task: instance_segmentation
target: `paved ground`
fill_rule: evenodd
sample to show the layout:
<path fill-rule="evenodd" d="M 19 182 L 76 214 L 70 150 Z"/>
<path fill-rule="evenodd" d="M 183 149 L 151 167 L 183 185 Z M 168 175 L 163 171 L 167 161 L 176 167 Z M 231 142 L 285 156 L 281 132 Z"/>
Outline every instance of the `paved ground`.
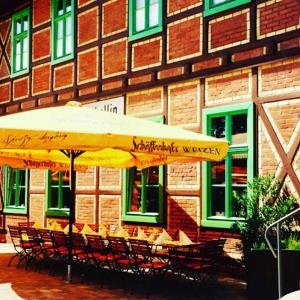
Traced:
<path fill-rule="evenodd" d="M 190 299 L 209 300 L 243 300 L 247 299 L 246 294 L 246 287 L 244 283 L 239 281 L 227 278 L 220 279 L 218 285 L 206 287 L 198 287 L 196 289 L 186 285 L 181 285 L 177 282 L 171 281 L 155 283 L 155 284 L 148 280 L 140 280 L 136 283 L 135 287 L 127 290 L 125 281 L 118 279 L 114 280 L 114 278 L 102 280 L 97 283 L 82 283 L 78 277 L 73 284 L 69 284 L 65 283 L 60 276 L 53 277 L 49 276 L 46 271 L 39 273 L 32 270 L 27 271 L 22 268 L 16 268 L 14 263 L 11 267 L 7 267 L 7 263 L 12 254 L 4 252 L 10 252 L 11 248 L 8 246 L 0 246 L 0 300 L 19 300 L 23 299 L 30 300 L 48 300 L 52 299 L 59 300 L 119 299 L 123 300 L 130 299 L 136 300 L 151 299 L 159 300 L 172 299 L 182 299 L 186 300 Z"/>

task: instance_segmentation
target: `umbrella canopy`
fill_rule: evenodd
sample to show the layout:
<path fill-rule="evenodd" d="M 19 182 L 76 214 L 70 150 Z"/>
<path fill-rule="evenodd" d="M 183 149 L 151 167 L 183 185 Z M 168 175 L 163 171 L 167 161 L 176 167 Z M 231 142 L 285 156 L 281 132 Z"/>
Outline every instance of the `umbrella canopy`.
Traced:
<path fill-rule="evenodd" d="M 31 111 L 0 117 L 0 164 L 8 164 L 12 167 L 19 168 L 41 168 L 62 170 L 70 167 L 71 187 L 69 222 L 69 252 L 68 281 L 71 281 L 72 249 L 72 225 L 75 219 L 75 170 L 82 170 L 87 166 L 95 166 L 125 168 L 135 166 L 142 168 L 174 162 L 219 161 L 226 156 L 228 148 L 228 142 L 182 129 L 127 116 L 97 110 L 76 104 L 42 109 L 36 109 Z"/>
<path fill-rule="evenodd" d="M 6 116 L 0 118 L 0 158 L 10 158 L 12 166 L 34 167 L 29 161 L 68 163 L 67 157 L 59 150 L 77 150 L 86 152 L 76 159 L 75 165 L 90 166 L 98 166 L 124 168 L 135 166 L 142 168 L 174 162 L 191 162 L 204 160 L 213 161 L 220 161 L 226 156 L 229 142 L 178 128 L 128 116 L 120 115 L 80 106 L 61 106 L 29 111 Z"/>

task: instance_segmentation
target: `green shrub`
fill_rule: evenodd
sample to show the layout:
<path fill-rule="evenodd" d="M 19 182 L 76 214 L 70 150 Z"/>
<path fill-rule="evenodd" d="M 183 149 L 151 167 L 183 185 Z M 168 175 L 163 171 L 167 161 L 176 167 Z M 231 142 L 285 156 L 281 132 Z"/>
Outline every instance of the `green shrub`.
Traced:
<path fill-rule="evenodd" d="M 242 221 L 238 221 L 234 224 L 233 228 L 237 229 L 240 232 L 245 254 L 252 248 L 262 249 L 267 248 L 264 236 L 264 232 L 269 225 L 281 218 L 296 208 L 296 199 L 292 196 L 288 195 L 287 191 L 283 188 L 281 184 L 274 176 L 271 175 L 267 176 L 262 176 L 254 178 L 253 183 L 249 183 L 248 192 L 233 195 L 240 211 L 239 214 L 245 219 Z M 289 231 L 292 224 L 292 219 L 285 222 L 283 227 L 285 231 Z"/>

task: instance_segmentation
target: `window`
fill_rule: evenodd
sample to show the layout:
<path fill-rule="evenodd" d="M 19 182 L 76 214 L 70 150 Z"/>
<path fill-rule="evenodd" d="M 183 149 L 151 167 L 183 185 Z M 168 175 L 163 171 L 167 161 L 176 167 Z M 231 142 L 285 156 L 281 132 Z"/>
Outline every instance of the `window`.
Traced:
<path fill-rule="evenodd" d="M 53 0 L 52 3 L 52 63 L 58 63 L 66 60 L 73 59 L 74 55 L 74 0 Z"/>
<path fill-rule="evenodd" d="M 162 31 L 162 0 L 129 0 L 129 41 L 135 40 L 149 35 L 157 33 Z"/>
<path fill-rule="evenodd" d="M 152 223 L 162 223 L 163 217 L 163 193 L 164 171 L 164 166 L 155 166 L 140 170 L 135 167 L 128 169 L 123 172 L 123 205 L 122 220 L 126 221 Z M 163 123 L 163 118 L 154 118 L 151 120 Z"/>
<path fill-rule="evenodd" d="M 28 185 L 28 170 L 18 169 L 14 169 L 7 166 L 5 168 L 5 199 L 4 212 L 6 213 L 27 214 L 27 207 Z"/>
<path fill-rule="evenodd" d="M 70 192 L 69 175 L 69 171 L 48 171 L 47 184 L 47 209 L 46 214 L 49 216 L 67 216 L 69 213 L 69 206 Z"/>
<path fill-rule="evenodd" d="M 24 74 L 29 71 L 29 33 L 30 23 L 29 12 L 29 8 L 25 8 L 12 16 L 12 58 L 11 71 L 12 77 Z"/>
<path fill-rule="evenodd" d="M 204 16 L 208 16 L 226 10 L 251 2 L 251 0 L 205 0 L 205 7 Z"/>
<path fill-rule="evenodd" d="M 237 194 L 247 189 L 247 182 L 251 182 L 254 176 L 253 143 L 253 104 L 230 105 L 226 107 L 206 109 L 204 112 L 204 128 L 206 133 L 217 138 L 224 138 L 228 140 L 230 144 L 228 153 L 225 159 L 220 162 L 207 162 L 203 163 L 203 216 L 202 226 L 230 228 L 232 224 L 236 219 L 240 219 L 239 210 L 235 198 Z"/>

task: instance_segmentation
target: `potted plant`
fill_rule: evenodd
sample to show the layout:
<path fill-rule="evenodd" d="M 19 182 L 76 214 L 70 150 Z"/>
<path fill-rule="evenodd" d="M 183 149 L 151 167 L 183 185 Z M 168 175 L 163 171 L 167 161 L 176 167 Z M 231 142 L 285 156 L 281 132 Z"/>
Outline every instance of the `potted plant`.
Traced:
<path fill-rule="evenodd" d="M 278 299 L 277 286 L 277 261 L 272 255 L 266 244 L 264 237 L 264 232 L 269 225 L 281 218 L 296 208 L 297 201 L 293 196 L 289 195 L 287 191 L 277 179 L 272 175 L 256 177 L 249 185 L 248 191 L 241 194 L 235 194 L 234 198 L 240 211 L 239 214 L 243 216 L 244 220 L 235 222 L 234 227 L 240 233 L 243 246 L 244 258 L 244 262 L 246 269 L 246 273 L 248 294 L 250 299 Z M 283 287 L 283 294 L 299 289 L 299 280 L 300 252 L 298 248 L 300 244 L 298 236 L 295 230 L 295 226 L 294 220 L 290 219 L 283 224 L 281 234 L 283 239 L 282 246 L 293 248 L 295 250 L 283 250 L 282 255 Z M 276 232 L 273 232 L 274 247 L 276 247 Z"/>

